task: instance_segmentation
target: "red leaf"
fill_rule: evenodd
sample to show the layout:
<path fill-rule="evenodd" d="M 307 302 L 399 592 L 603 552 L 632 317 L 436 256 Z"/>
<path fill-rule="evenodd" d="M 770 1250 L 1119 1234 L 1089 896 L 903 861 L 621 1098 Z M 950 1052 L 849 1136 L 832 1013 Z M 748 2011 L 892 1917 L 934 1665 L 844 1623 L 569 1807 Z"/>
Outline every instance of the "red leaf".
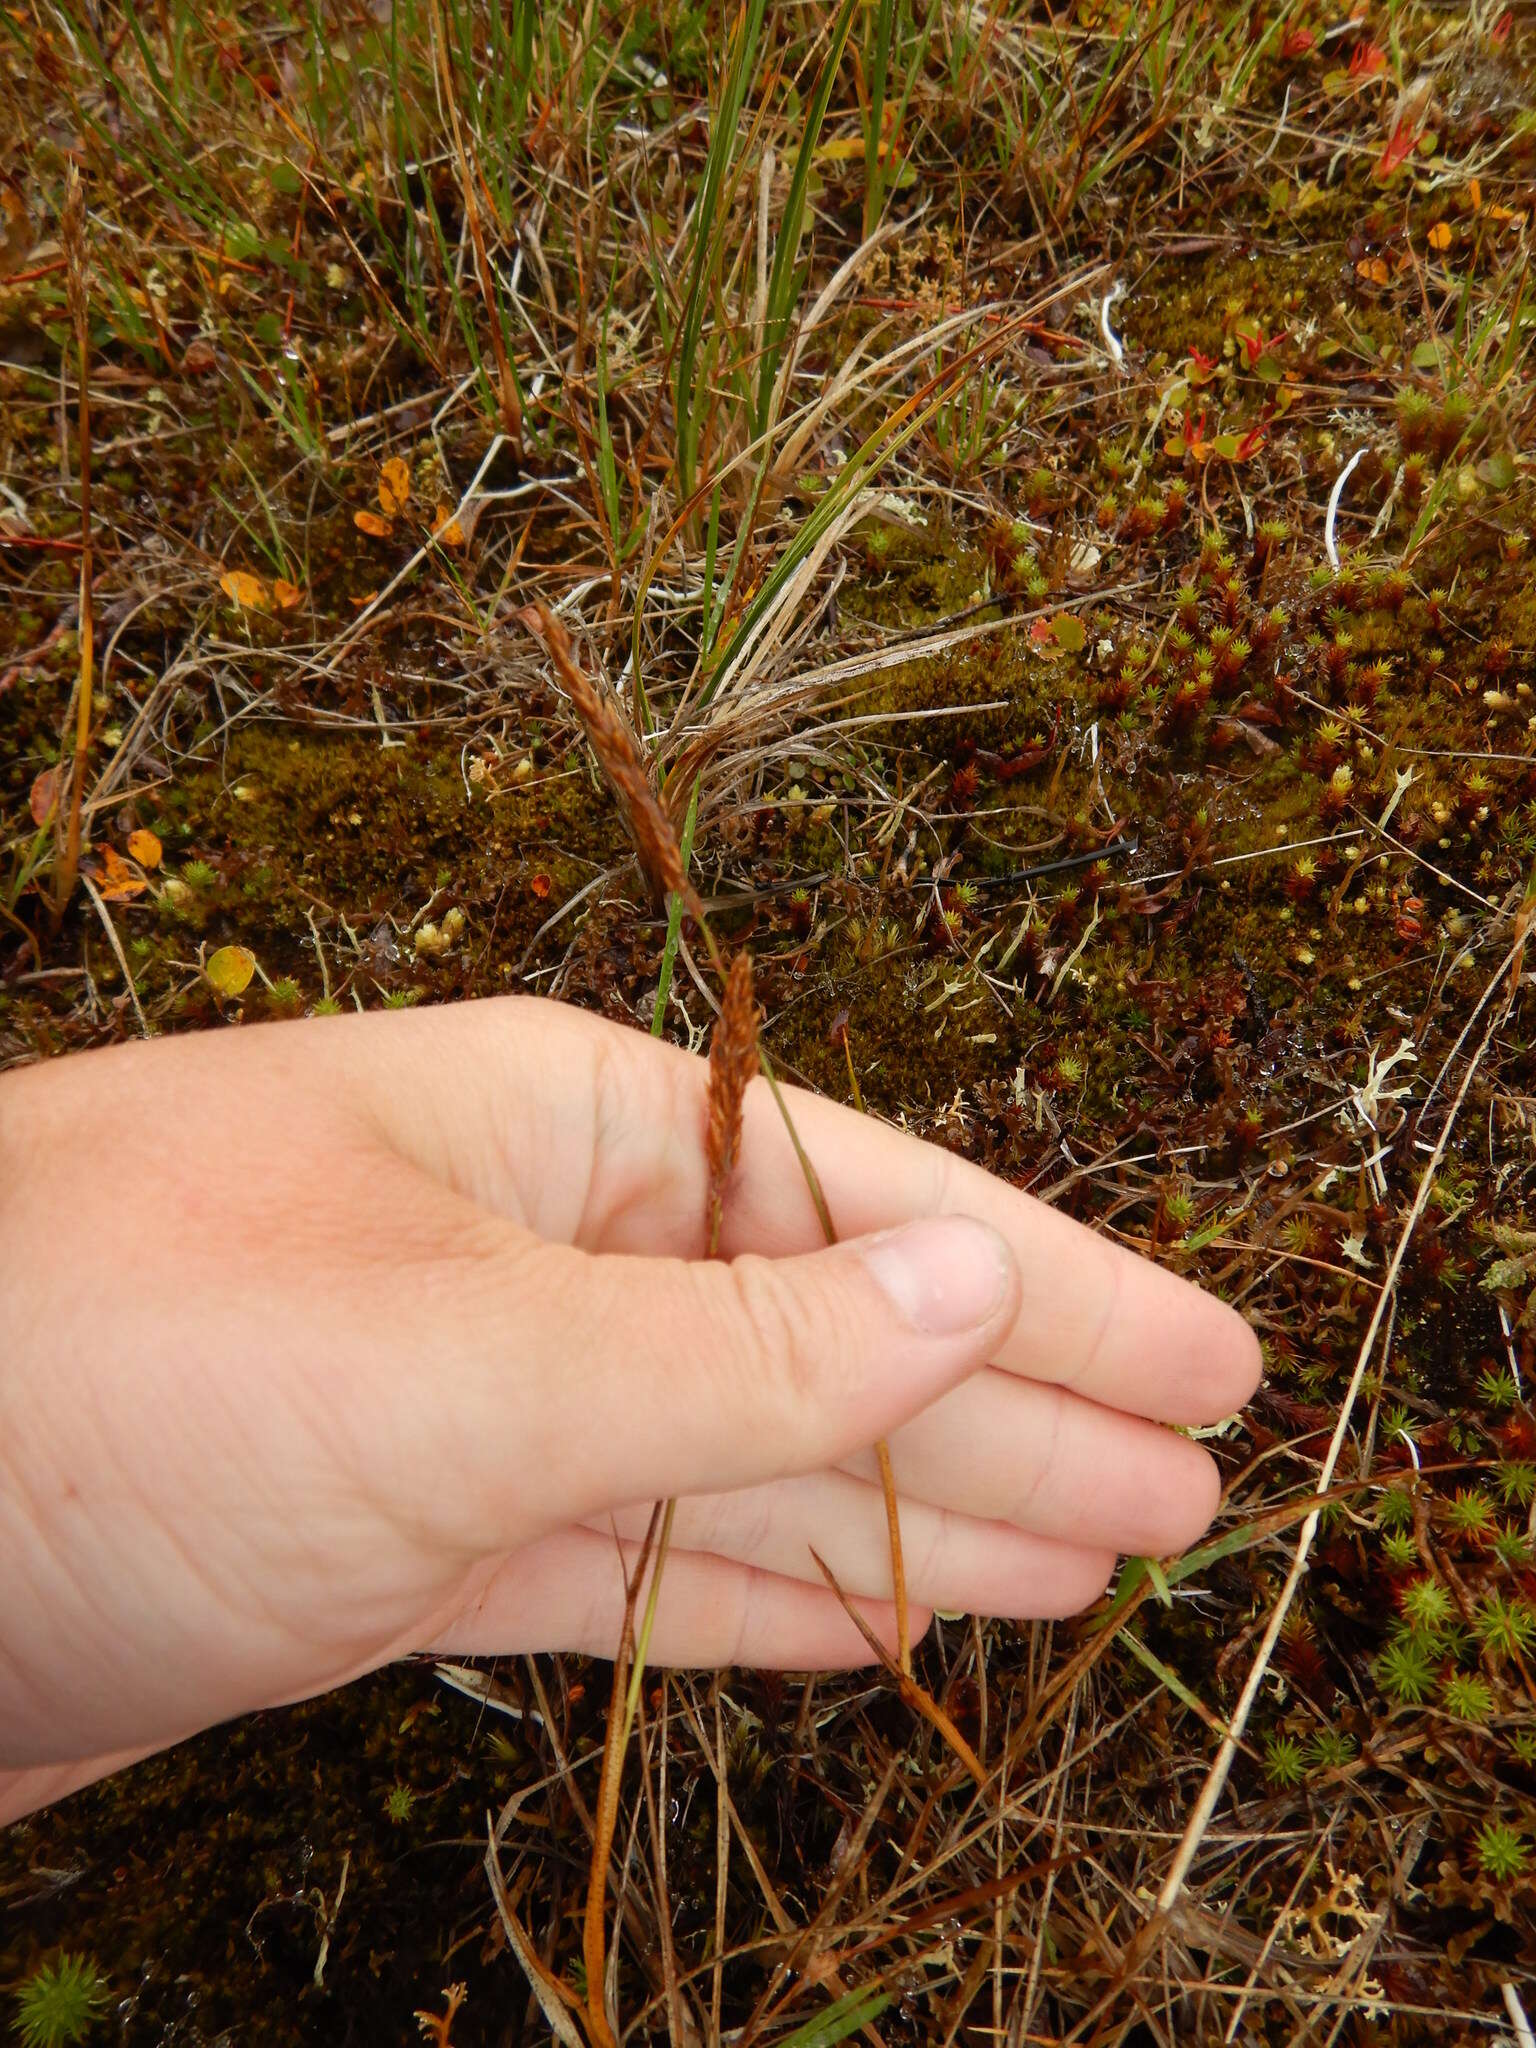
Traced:
<path fill-rule="evenodd" d="M 40 827 L 45 824 L 56 805 L 60 781 L 60 766 L 56 764 L 39 772 L 32 782 L 29 803 L 30 813 L 34 824 Z"/>

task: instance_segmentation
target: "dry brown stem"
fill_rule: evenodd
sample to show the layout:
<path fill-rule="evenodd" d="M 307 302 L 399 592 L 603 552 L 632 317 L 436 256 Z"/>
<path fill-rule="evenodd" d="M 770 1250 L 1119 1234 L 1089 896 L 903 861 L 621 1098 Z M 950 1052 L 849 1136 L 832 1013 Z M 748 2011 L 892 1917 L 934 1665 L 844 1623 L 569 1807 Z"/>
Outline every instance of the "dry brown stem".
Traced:
<path fill-rule="evenodd" d="M 80 474 L 81 553 L 79 591 L 79 671 L 76 685 L 74 746 L 70 764 L 67 818 L 54 895 L 55 913 L 62 914 L 73 892 L 79 864 L 84 776 L 89 745 L 94 686 L 93 554 L 88 259 L 83 188 L 77 168 L 70 164 L 61 228 L 66 262 L 67 296 L 78 361 L 78 451 Z"/>

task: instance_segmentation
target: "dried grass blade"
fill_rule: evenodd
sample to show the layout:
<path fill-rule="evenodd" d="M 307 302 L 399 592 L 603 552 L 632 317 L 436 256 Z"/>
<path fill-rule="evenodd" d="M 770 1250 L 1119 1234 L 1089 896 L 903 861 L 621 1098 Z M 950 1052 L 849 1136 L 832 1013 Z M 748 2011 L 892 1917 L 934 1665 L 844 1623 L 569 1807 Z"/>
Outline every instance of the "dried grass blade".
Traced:
<path fill-rule="evenodd" d="M 568 1992 L 544 1965 L 515 1911 L 502 1874 L 496 1839 L 488 1817 L 488 1844 L 484 1863 L 504 1932 L 555 2039 L 565 2048 L 588 2048 L 567 2009 Z"/>
<path fill-rule="evenodd" d="M 608 1871 L 618 1812 L 627 1726 L 624 1704 L 634 1648 L 634 1611 L 663 1510 L 659 1502 L 652 1514 L 636 1568 L 627 1583 L 625 1607 L 606 1722 L 603 1762 L 589 1865 L 588 1886 L 583 1931 L 583 1949 L 587 1980 L 587 2025 L 596 2048 L 616 2048 L 615 2038 L 604 2008 L 606 1899 Z"/>
<path fill-rule="evenodd" d="M 78 369 L 78 448 L 80 488 L 79 668 L 76 686 L 74 747 L 70 762 L 67 818 L 54 898 L 55 915 L 62 916 L 75 887 L 81 844 L 81 815 L 95 681 L 94 670 L 92 464 L 88 250 L 83 188 L 77 168 L 70 164 L 61 232 L 66 258 L 68 308 L 75 341 Z"/>
<path fill-rule="evenodd" d="M 944 1710 L 914 1678 L 901 1670 L 843 1592 L 829 1566 L 813 1548 L 811 1554 L 821 1574 L 885 1670 L 896 1682 L 899 1694 L 906 1704 L 928 1721 L 964 1767 L 979 1789 L 983 1789 L 987 1781 L 986 1773 L 974 1751 Z"/>

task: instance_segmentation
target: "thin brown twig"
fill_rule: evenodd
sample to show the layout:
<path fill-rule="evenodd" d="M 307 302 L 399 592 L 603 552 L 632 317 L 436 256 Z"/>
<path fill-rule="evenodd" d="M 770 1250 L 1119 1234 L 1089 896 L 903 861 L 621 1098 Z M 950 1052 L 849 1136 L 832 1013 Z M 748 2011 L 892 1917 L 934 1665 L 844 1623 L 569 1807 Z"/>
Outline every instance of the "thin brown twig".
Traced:
<path fill-rule="evenodd" d="M 634 1611 L 663 1510 L 659 1502 L 653 1512 L 635 1569 L 628 1579 L 620 1640 L 613 1667 L 612 1687 L 605 1731 L 605 1743 L 591 1851 L 583 1932 L 583 1949 L 587 1983 L 586 2017 L 589 2035 L 598 2048 L 618 2048 L 605 2008 L 607 1879 L 618 1811 L 628 1719 L 623 1709 L 634 1648 Z"/>
<path fill-rule="evenodd" d="M 79 865 L 85 770 L 89 747 L 94 688 L 93 551 L 88 250 L 83 185 L 76 165 L 69 164 L 62 229 L 67 271 L 67 297 L 78 362 L 78 448 L 80 487 L 79 666 L 76 690 L 74 746 L 70 766 L 67 820 L 54 893 L 54 914 L 61 917 L 73 893 Z"/>
<path fill-rule="evenodd" d="M 844 1593 L 829 1566 L 813 1547 L 811 1554 L 820 1572 L 896 1686 L 901 1699 L 930 1724 L 955 1755 L 980 1789 L 986 1785 L 986 1773 L 974 1751 L 946 1712 L 914 1678 L 903 1672 Z"/>

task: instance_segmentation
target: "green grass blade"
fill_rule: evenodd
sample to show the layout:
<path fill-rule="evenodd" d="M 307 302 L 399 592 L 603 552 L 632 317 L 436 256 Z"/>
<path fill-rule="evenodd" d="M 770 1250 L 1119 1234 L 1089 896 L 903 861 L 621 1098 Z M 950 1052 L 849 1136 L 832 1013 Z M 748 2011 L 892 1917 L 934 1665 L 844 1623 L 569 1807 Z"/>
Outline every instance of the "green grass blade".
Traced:
<path fill-rule="evenodd" d="M 669 898 L 667 927 L 659 973 L 656 997 L 651 1024 L 651 1035 L 659 1039 L 663 1034 L 667 1005 L 681 933 L 683 904 L 681 896 L 674 894 Z M 699 784 L 696 780 L 680 837 L 680 850 L 685 874 L 690 861 L 699 805 Z"/>
<path fill-rule="evenodd" d="M 843 1994 L 822 2013 L 807 2021 L 781 2040 L 776 2048 L 831 2048 L 868 2024 L 887 2008 L 893 1995 L 886 1991 L 866 1987 Z"/>

